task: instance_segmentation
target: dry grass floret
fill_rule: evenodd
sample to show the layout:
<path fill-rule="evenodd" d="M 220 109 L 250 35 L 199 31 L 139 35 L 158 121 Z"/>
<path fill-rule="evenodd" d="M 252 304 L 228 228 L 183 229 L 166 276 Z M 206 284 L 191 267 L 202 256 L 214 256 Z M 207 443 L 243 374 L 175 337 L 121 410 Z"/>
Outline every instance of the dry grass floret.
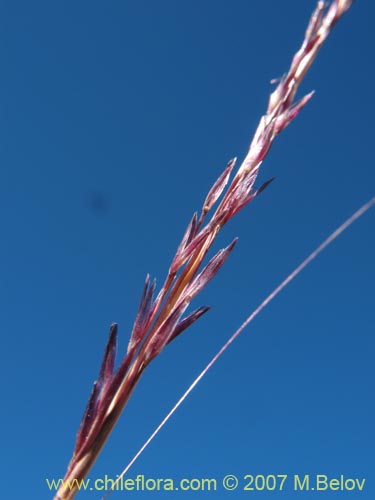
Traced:
<path fill-rule="evenodd" d="M 236 239 L 225 248 L 218 251 L 202 269 L 202 264 L 218 233 L 223 226 L 267 187 L 269 180 L 256 190 L 254 186 L 262 162 L 269 151 L 275 138 L 297 115 L 312 96 L 313 91 L 296 102 L 294 98 L 302 79 L 313 62 L 320 48 L 336 23 L 352 4 L 354 0 L 333 0 L 328 7 L 323 2 L 319 2 L 309 22 L 302 45 L 294 57 L 288 72 L 279 80 L 276 88 L 270 96 L 266 114 L 261 118 L 246 156 L 230 183 L 228 184 L 236 159 L 231 160 L 206 197 L 199 215 L 195 212 L 187 228 L 170 266 L 165 281 L 158 294 L 154 297 L 156 283 L 147 276 L 138 312 L 135 319 L 127 351 L 119 366 L 115 370 L 115 362 L 117 347 L 117 324 L 112 324 L 98 379 L 94 384 L 77 436 L 74 451 L 65 478 L 66 482 L 83 479 L 90 470 L 147 365 L 161 352 L 163 348 L 208 311 L 209 307 L 203 306 L 183 317 L 192 300 L 216 274 L 234 248 Z M 77 488 L 65 489 L 62 485 L 54 500 L 71 500 L 77 492 Z M 212 210 L 217 202 L 217 209 Z M 212 216 L 207 220 L 209 212 Z"/>

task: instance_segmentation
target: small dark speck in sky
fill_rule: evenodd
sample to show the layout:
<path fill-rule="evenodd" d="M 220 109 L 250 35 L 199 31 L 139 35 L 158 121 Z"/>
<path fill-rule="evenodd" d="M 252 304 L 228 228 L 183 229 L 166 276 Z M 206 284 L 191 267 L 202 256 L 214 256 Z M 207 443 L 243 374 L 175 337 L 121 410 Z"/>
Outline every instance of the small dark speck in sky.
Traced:
<path fill-rule="evenodd" d="M 110 206 L 110 202 L 109 198 L 105 193 L 99 192 L 94 192 L 90 195 L 89 200 L 89 207 L 92 212 L 97 215 L 103 215 L 108 213 Z"/>

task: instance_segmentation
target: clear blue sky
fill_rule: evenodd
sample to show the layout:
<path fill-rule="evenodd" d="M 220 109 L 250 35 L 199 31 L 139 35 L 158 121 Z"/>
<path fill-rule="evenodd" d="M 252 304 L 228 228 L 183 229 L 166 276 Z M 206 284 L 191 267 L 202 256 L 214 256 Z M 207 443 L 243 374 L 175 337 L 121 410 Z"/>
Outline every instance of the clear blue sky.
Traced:
<path fill-rule="evenodd" d="M 72 452 L 75 434 L 100 362 L 110 323 L 119 322 L 120 352 L 125 350 L 146 272 L 162 281 L 185 225 L 230 157 L 243 155 L 259 118 L 266 108 L 270 79 L 282 75 L 301 40 L 314 1 L 192 1 L 25 1 L 0 2 L 0 222 L 0 306 L 2 395 L 1 498 L 52 499 L 44 478 L 62 477 Z M 263 312 L 206 377 L 129 473 L 130 477 L 212 477 L 219 479 L 226 474 L 322 474 L 368 479 L 362 494 L 341 493 L 340 498 L 374 499 L 374 442 L 374 210 L 370 211 L 325 252 Z M 263 167 L 259 183 L 274 175 L 278 179 L 222 232 L 217 249 L 239 235 L 239 243 L 223 269 L 194 305 L 211 304 L 212 310 L 172 345 L 148 368 L 90 477 L 116 476 L 198 372 L 254 307 L 331 231 L 374 194 L 374 3 L 359 0 L 336 28 L 301 89 L 317 93 L 295 122 L 279 137 Z M 291 493 L 289 486 L 284 492 L 176 493 L 173 498 L 226 498 L 253 494 L 260 498 L 317 498 L 314 494 Z M 127 493 L 129 498 L 164 498 L 166 494 Z M 81 493 L 77 498 L 100 499 L 98 492 Z M 318 499 L 332 498 L 335 494 L 321 492 Z M 109 498 L 126 498 L 120 491 Z"/>

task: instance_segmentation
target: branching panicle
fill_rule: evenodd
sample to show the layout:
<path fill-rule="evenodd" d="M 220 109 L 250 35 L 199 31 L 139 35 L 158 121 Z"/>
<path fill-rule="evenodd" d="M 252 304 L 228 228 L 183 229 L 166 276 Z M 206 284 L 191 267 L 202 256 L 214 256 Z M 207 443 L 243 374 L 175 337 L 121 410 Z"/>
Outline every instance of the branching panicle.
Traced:
<path fill-rule="evenodd" d="M 324 2 L 319 1 L 308 25 L 302 45 L 293 58 L 288 72 L 281 78 L 270 96 L 266 113 L 260 120 L 247 154 L 228 187 L 229 179 L 237 159 L 231 160 L 207 194 L 199 217 L 194 214 L 177 249 L 164 283 L 154 301 L 156 283 L 147 275 L 138 311 L 134 323 L 127 351 L 118 368 L 114 370 L 117 345 L 117 325 L 112 325 L 98 379 L 95 383 L 78 432 L 74 452 L 65 477 L 65 484 L 78 480 L 77 484 L 87 475 L 122 411 L 146 366 L 168 344 L 208 311 L 209 307 L 200 307 L 183 319 L 183 315 L 193 299 L 217 273 L 233 249 L 237 239 L 224 249 L 219 250 L 203 268 L 204 261 L 222 227 L 268 186 L 273 179 L 266 182 L 258 189 L 254 188 L 261 164 L 271 147 L 276 136 L 281 133 L 298 114 L 312 97 L 313 91 L 294 102 L 299 85 L 333 27 L 339 19 L 352 5 L 353 0 L 333 0 L 327 8 Z M 78 489 L 65 489 L 61 486 L 54 500 L 72 500 Z M 222 197 L 210 219 L 206 223 L 205 218 Z"/>

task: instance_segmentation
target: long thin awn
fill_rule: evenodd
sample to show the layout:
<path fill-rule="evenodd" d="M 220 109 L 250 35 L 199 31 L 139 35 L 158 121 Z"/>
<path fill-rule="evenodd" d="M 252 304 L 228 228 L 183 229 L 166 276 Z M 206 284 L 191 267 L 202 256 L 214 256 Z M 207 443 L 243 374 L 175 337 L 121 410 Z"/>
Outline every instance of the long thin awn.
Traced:
<path fill-rule="evenodd" d="M 230 345 L 267 305 L 312 261 L 327 247 L 343 232 L 366 212 L 375 204 L 375 196 L 363 205 L 347 219 L 334 231 L 293 270 L 263 301 L 247 318 L 213 357 L 187 389 L 168 413 L 144 443 L 128 464 L 118 476 L 111 488 L 101 499 L 105 500 L 111 492 L 115 490 L 116 486 L 121 479 L 129 470 L 176 411 L 181 405 L 187 397 L 227 349 Z"/>

